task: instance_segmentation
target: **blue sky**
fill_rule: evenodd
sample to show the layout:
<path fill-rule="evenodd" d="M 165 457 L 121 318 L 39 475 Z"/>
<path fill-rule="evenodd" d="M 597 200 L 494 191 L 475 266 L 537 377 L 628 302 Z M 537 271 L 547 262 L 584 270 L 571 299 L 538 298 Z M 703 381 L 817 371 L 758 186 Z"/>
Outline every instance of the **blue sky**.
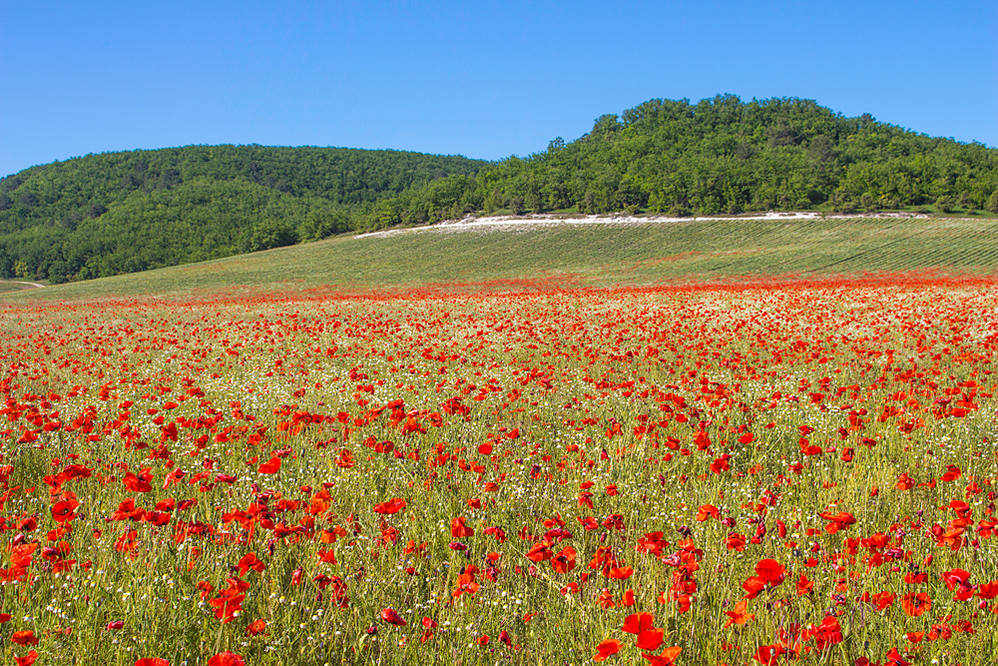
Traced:
<path fill-rule="evenodd" d="M 570 140 L 588 131 L 597 115 L 622 111 L 651 98 L 692 99 L 732 92 L 745 100 L 778 96 L 807 97 L 849 116 L 868 112 L 880 120 L 928 134 L 998 145 L 998 2 L 706 2 L 489 2 L 313 2 L 105 2 L 0 2 L 0 176 L 33 165 L 95 152 L 192 144 L 244 143 L 392 148 L 493 159 L 543 150 L 556 135 Z"/>

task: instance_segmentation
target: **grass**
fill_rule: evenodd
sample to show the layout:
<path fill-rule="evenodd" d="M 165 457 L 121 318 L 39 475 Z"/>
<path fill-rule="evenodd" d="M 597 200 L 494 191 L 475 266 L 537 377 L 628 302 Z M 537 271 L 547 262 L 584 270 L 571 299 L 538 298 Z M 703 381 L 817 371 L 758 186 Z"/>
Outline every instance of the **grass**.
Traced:
<path fill-rule="evenodd" d="M 255 290 L 324 288 L 363 289 L 461 282 L 475 283 L 498 280 L 556 280 L 566 284 L 609 285 L 640 285 L 694 277 L 706 280 L 751 276 L 789 275 L 811 277 L 868 272 L 897 272 L 939 269 L 974 274 L 994 273 L 998 268 L 998 218 L 969 219 L 938 217 L 927 219 L 894 219 L 726 220 L 611 226 L 550 226 L 511 231 L 484 231 L 452 233 L 408 231 L 381 237 L 342 237 L 269 251 L 26 292 L 3 298 L 64 299 L 160 294 L 165 295 L 244 288 Z"/>

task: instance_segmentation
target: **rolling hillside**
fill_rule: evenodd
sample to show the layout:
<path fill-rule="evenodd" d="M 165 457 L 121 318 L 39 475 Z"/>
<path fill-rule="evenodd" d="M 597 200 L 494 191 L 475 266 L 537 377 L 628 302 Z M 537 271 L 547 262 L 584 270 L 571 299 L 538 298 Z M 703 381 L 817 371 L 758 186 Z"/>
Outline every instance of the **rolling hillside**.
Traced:
<path fill-rule="evenodd" d="M 648 220 L 578 224 L 556 223 L 549 219 L 515 226 L 444 225 L 422 230 L 401 229 L 381 234 L 337 237 L 321 241 L 175 267 L 0 295 L 6 301 L 29 299 L 55 300 L 150 295 L 178 298 L 225 292 L 261 295 L 303 290 L 368 292 L 386 289 L 409 289 L 447 283 L 450 288 L 495 288 L 634 285 L 697 281 L 737 281 L 778 278 L 802 279 L 870 273 L 905 272 L 982 275 L 998 274 L 998 219 L 817 217 L 800 219 L 712 219 L 671 222 Z"/>
<path fill-rule="evenodd" d="M 495 163 L 414 153 L 305 147 L 203 146 L 94 155 L 32 168 L 0 180 L 0 277 L 61 282 L 129 273 L 311 241 L 342 233 L 430 223 L 473 215 L 562 212 L 591 214 L 621 211 L 679 216 L 737 214 L 754 211 L 820 210 L 855 214 L 885 210 L 972 214 L 998 211 L 998 149 L 922 135 L 863 116 L 849 119 L 809 100 L 781 98 L 744 102 L 730 95 L 696 102 L 654 99 L 621 113 L 598 117 L 591 131 L 571 143 L 555 138 L 545 150 L 524 158 L 511 157 Z"/>
<path fill-rule="evenodd" d="M 190 146 L 181 148 L 105 153 L 34 167 L 0 180 L 0 277 L 19 277 L 57 282 L 126 273 L 319 239 L 353 228 L 353 219 L 378 199 L 451 174 L 472 173 L 485 163 L 460 157 L 447 157 L 403 152 L 304 147 L 294 148 L 254 146 Z"/>

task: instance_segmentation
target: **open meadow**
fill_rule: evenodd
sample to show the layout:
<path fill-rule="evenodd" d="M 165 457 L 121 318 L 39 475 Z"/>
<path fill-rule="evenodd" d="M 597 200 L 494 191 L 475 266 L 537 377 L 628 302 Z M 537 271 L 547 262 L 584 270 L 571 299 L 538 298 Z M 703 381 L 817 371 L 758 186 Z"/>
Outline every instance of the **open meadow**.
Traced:
<path fill-rule="evenodd" d="M 337 2 L 43 3 L 0 2 L 0 666 L 998 666 L 998 2 L 937 3 L 695 2 Z"/>
<path fill-rule="evenodd" d="M 993 279 L 901 276 L 847 281 L 822 278 L 762 284 L 560 289 L 550 283 L 344 295 L 273 290 L 166 300 L 154 296 L 72 301 L 18 297 L 0 303 L 2 552 L 0 566 L 3 650 L 20 664 L 190 665 L 367 663 L 542 664 L 990 664 L 998 650 L 998 548 L 996 544 L 998 291 Z"/>

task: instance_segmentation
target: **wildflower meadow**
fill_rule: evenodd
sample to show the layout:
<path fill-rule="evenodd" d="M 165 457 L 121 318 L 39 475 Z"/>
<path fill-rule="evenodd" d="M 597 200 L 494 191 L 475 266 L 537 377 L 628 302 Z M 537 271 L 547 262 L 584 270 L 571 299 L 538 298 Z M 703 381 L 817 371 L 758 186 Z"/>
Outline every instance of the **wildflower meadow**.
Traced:
<path fill-rule="evenodd" d="M 0 641 L 6 663 L 227 666 L 277 664 L 780 664 L 991 664 L 998 653 L 998 552 L 996 530 L 998 290 L 990 278 L 894 278 L 610 289 L 504 288 L 349 294 L 313 293 L 0 304 Z"/>

